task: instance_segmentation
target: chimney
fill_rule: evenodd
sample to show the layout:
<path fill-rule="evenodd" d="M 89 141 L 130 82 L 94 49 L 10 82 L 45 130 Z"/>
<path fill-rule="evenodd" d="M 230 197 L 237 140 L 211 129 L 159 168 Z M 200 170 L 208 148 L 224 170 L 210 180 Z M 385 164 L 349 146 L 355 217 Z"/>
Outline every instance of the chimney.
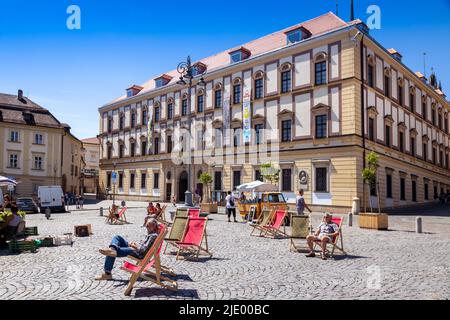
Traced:
<path fill-rule="evenodd" d="M 18 92 L 18 100 L 23 103 L 26 104 L 27 102 L 23 95 L 23 90 L 19 89 Z"/>
<path fill-rule="evenodd" d="M 387 50 L 392 57 L 397 60 L 401 62 L 402 60 L 402 55 L 396 50 L 392 48 Z"/>

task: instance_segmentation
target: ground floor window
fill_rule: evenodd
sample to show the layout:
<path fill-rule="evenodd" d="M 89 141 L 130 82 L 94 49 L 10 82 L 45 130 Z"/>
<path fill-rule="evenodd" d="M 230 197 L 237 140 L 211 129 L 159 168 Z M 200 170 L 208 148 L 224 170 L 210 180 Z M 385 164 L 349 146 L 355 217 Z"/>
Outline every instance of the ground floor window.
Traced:
<path fill-rule="evenodd" d="M 436 186 L 434 186 L 434 200 L 438 199 L 438 187 Z"/>
<path fill-rule="evenodd" d="M 235 190 L 237 186 L 241 185 L 241 171 L 239 170 L 235 170 L 237 171 L 233 171 L 233 190 Z"/>
<path fill-rule="evenodd" d="M 261 171 L 259 170 L 255 170 L 255 181 L 259 181 L 263 182 L 263 176 L 261 175 Z"/>
<path fill-rule="evenodd" d="M 412 183 L 412 200 L 413 202 L 417 202 L 417 186 L 416 181 L 413 180 Z"/>
<path fill-rule="evenodd" d="M 328 171 L 327 167 L 316 167 L 315 170 L 315 191 L 318 192 L 328 192 Z"/>
<path fill-rule="evenodd" d="M 147 177 L 146 173 L 141 173 L 141 189 L 146 189 L 146 177 Z"/>
<path fill-rule="evenodd" d="M 109 188 L 110 190 L 112 183 L 111 183 L 112 181 L 112 174 L 113 173 L 109 172 L 107 174 L 107 188 Z"/>
<path fill-rule="evenodd" d="M 131 173 L 130 176 L 130 189 L 135 189 L 135 173 Z"/>
<path fill-rule="evenodd" d="M 429 187 L 428 183 L 425 183 L 424 186 L 424 198 L 425 200 L 429 200 Z"/>
<path fill-rule="evenodd" d="M 153 188 L 155 189 L 159 189 L 159 173 L 154 173 L 153 178 Z"/>
<path fill-rule="evenodd" d="M 387 176 L 386 174 L 386 197 L 392 199 L 392 175 L 388 174 Z"/>
<path fill-rule="evenodd" d="M 405 187 L 406 183 L 405 178 L 400 178 L 400 200 L 404 201 L 406 200 L 406 196 Z"/>
<path fill-rule="evenodd" d="M 122 189 L 123 187 L 123 178 L 124 174 L 123 173 L 119 173 L 119 189 Z"/>
<path fill-rule="evenodd" d="M 214 174 L 214 189 L 215 191 L 219 191 L 222 190 L 222 172 L 218 171 L 217 170 Z"/>
<path fill-rule="evenodd" d="M 291 192 L 292 190 L 292 170 L 290 169 L 282 169 L 282 191 Z"/>

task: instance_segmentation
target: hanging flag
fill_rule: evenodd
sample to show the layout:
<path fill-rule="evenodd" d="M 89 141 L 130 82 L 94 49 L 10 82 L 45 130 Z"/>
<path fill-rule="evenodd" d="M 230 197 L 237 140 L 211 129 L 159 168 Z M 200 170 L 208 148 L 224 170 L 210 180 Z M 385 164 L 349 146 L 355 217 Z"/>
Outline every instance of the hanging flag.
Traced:
<path fill-rule="evenodd" d="M 244 144 L 252 142 L 251 141 L 251 101 L 250 92 L 247 88 L 244 92 L 243 101 L 243 142 Z"/>

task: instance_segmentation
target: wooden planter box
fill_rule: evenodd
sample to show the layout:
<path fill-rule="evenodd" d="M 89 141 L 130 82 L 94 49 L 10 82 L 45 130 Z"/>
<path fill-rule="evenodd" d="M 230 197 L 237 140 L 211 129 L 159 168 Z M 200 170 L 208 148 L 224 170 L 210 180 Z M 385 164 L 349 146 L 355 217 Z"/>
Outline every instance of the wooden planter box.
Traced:
<path fill-rule="evenodd" d="M 210 213 L 218 213 L 218 205 L 215 203 L 202 203 L 201 206 L 201 212 Z"/>
<path fill-rule="evenodd" d="M 383 230 L 388 230 L 388 215 L 386 214 L 380 214 L 364 213 L 360 213 L 359 216 L 359 227 L 362 228 L 366 229 Z"/>

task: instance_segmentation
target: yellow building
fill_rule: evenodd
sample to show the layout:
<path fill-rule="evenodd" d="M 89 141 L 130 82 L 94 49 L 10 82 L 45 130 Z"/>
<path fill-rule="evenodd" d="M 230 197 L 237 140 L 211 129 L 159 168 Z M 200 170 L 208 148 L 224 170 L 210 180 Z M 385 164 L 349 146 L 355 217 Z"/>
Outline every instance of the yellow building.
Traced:
<path fill-rule="evenodd" d="M 400 54 L 394 50 L 387 50 L 371 37 L 367 28 L 359 19 L 346 23 L 331 12 L 321 16 L 201 60 L 192 63 L 195 68 L 192 90 L 178 81 L 180 76 L 176 70 L 157 76 L 141 86 L 134 85 L 126 90 L 126 94 L 100 108 L 101 170 L 100 187 L 126 199 L 168 200 L 173 193 L 182 202 L 185 190 L 203 192 L 198 179 L 200 172 L 210 172 L 214 180 L 212 188 L 217 196 L 239 185 L 260 178 L 260 165 L 272 161 L 281 170 L 279 188 L 292 201 L 299 188 L 304 189 L 307 202 L 317 209 L 349 210 L 354 197 L 369 199 L 376 208 L 376 199 L 365 191 L 361 175 L 366 154 L 372 150 L 381 155 L 378 177 L 382 208 L 414 205 L 435 200 L 435 195 L 450 188 L 450 174 L 448 167 L 450 106 L 443 93 L 422 76 L 413 72 L 402 63 Z M 118 185 L 111 185 L 111 173 L 115 170 L 118 174 Z M 190 150 L 193 164 L 188 167 Z"/>
<path fill-rule="evenodd" d="M 83 184 L 85 192 L 90 193 L 97 194 L 98 192 L 99 163 L 100 159 L 100 145 L 99 140 L 96 136 L 92 138 L 82 139 L 84 150 L 85 148 L 84 162 L 85 160 L 85 168 L 83 172 Z"/>
<path fill-rule="evenodd" d="M 82 143 L 71 134 L 69 125 L 62 124 L 48 111 L 22 95 L 23 91 L 19 90 L 18 95 L 0 94 L 0 149 L 2 153 L 0 160 L 0 175 L 11 177 L 20 182 L 16 188 L 15 195 L 21 197 L 37 196 L 38 187 L 46 185 L 61 185 L 65 191 L 79 192 L 80 183 L 79 176 L 80 164 L 82 164 Z"/>

